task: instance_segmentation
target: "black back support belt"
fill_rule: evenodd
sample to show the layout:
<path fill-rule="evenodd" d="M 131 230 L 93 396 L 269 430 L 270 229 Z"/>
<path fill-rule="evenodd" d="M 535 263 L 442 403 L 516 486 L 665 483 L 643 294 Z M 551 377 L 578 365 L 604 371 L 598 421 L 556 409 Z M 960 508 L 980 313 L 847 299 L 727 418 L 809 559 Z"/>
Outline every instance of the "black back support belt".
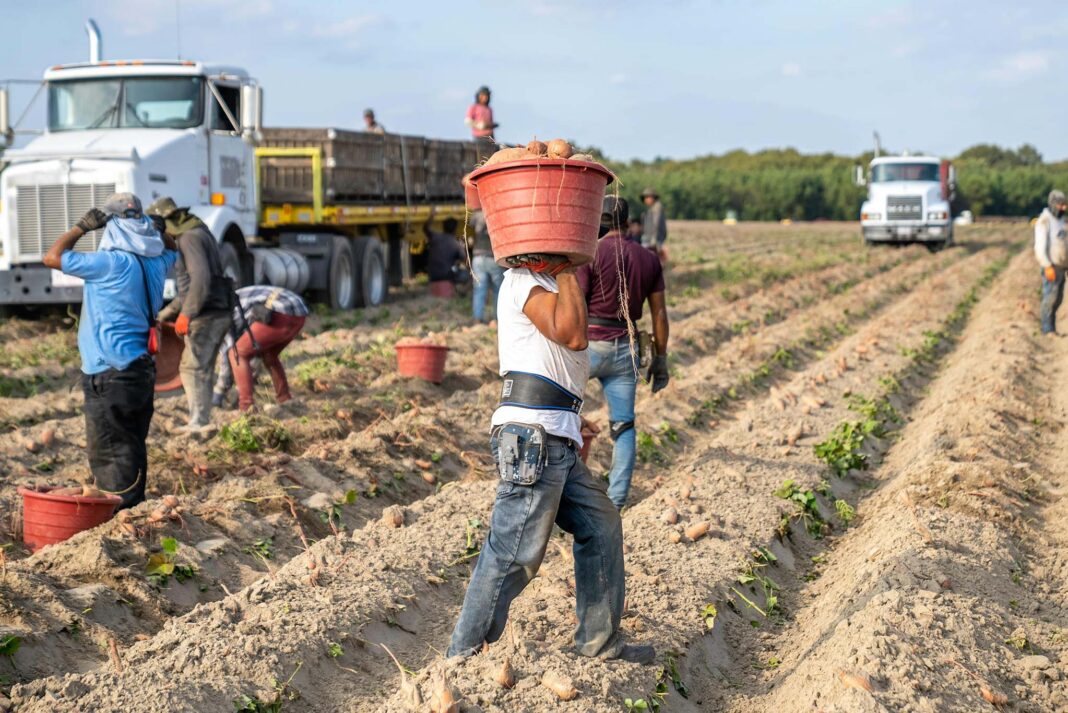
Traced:
<path fill-rule="evenodd" d="M 510 371 L 505 373 L 499 406 L 513 406 L 531 409 L 568 411 L 579 413 L 583 400 L 549 378 L 526 372 Z"/>
<path fill-rule="evenodd" d="M 634 326 L 633 323 L 629 324 L 624 320 L 592 316 L 588 316 L 588 324 L 592 326 L 597 326 L 622 329 L 627 330 L 630 326 Z"/>

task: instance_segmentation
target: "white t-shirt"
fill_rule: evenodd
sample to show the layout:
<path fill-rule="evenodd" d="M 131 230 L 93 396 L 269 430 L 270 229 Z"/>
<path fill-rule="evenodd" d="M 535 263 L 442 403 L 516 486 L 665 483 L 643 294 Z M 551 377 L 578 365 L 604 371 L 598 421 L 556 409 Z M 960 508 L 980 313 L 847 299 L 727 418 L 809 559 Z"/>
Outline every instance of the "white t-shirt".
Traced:
<path fill-rule="evenodd" d="M 559 288 L 554 278 L 522 268 L 507 269 L 499 292 L 497 311 L 500 375 L 513 371 L 521 371 L 547 377 L 579 397 L 583 397 L 589 375 L 589 358 L 586 350 L 576 352 L 553 342 L 544 336 L 524 313 L 523 309 L 533 288 L 539 286 L 550 292 L 559 293 Z M 578 445 L 582 444 L 580 415 L 567 411 L 530 409 L 514 406 L 499 406 L 492 416 L 491 425 L 515 422 L 541 425 L 547 433 L 572 440 Z"/>

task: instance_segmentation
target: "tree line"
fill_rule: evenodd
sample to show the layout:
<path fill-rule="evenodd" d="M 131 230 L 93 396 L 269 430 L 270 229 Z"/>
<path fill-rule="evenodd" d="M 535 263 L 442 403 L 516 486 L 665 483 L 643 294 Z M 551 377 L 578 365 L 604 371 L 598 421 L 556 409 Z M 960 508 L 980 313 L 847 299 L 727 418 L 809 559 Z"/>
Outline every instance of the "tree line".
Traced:
<path fill-rule="evenodd" d="M 853 166 L 870 163 L 872 152 L 853 157 L 825 154 L 803 154 L 793 149 L 772 149 L 751 153 L 741 150 L 683 160 L 661 159 L 625 162 L 605 161 L 620 179 L 619 193 L 634 205 L 645 187 L 657 189 L 670 217 L 682 219 L 721 220 L 732 210 L 739 220 L 817 220 L 856 220 L 867 188 L 852 185 Z M 978 216 L 1036 216 L 1045 205 L 1047 193 L 1055 187 L 1068 191 L 1068 162 L 1046 163 L 1035 147 L 1026 144 L 1017 149 L 982 144 L 968 148 L 953 160 L 957 170 L 957 191 L 953 206 L 954 214 L 966 209 Z"/>

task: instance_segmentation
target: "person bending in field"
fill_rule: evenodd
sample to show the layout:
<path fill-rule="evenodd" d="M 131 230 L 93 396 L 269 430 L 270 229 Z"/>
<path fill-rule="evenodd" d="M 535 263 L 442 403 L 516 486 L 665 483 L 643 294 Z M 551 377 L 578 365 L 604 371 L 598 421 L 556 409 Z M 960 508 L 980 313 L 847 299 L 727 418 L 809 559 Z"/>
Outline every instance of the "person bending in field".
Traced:
<path fill-rule="evenodd" d="M 647 375 L 654 394 L 668 385 L 667 348 L 669 327 L 665 297 L 665 284 L 661 264 L 656 254 L 625 238 L 621 227 L 627 224 L 628 204 L 624 199 L 607 196 L 604 201 L 601 223 L 602 234 L 593 262 L 578 269 L 577 277 L 589 311 L 590 375 L 600 379 L 609 409 L 610 436 L 614 444 L 608 491 L 609 498 L 620 510 L 626 504 L 635 462 L 635 401 L 639 362 L 637 321 L 642 317 L 643 303 L 648 302 L 652 316 L 654 353 Z"/>
<path fill-rule="evenodd" d="M 129 508 L 145 500 L 148 461 L 146 440 L 154 410 L 155 362 L 149 347 L 151 329 L 163 304 L 163 288 L 166 275 L 178 258 L 174 241 L 160 232 L 159 227 L 143 215 L 140 200 L 130 192 L 111 195 L 101 209 L 93 208 L 55 242 L 41 260 L 46 266 L 85 280 L 78 333 L 86 427 L 86 447 L 90 469 L 98 487 L 123 497 L 120 508 Z M 73 249 L 81 237 L 103 227 L 104 231 L 96 252 L 78 253 Z"/>
<path fill-rule="evenodd" d="M 428 226 L 425 231 L 428 239 L 427 250 L 427 269 L 429 281 L 434 282 L 443 282 L 464 283 L 469 276 L 466 269 L 460 270 L 458 264 L 463 257 L 463 252 L 456 233 L 459 224 L 456 218 L 445 218 L 442 224 L 443 232 L 431 231 Z"/>
<path fill-rule="evenodd" d="M 580 410 L 588 376 L 586 305 L 574 269 L 565 257 L 539 254 L 512 257 L 500 290 L 497 313 L 500 372 L 504 379 L 501 400 L 492 417 L 490 447 L 500 475 L 489 530 L 470 581 L 447 655 L 469 656 L 502 637 L 511 604 L 539 570 L 554 524 L 573 535 L 577 619 L 576 650 L 583 655 L 651 664 L 656 654 L 652 646 L 624 645 L 619 629 L 624 600 L 624 567 L 621 520 L 600 479 L 593 477 L 577 454 L 582 442 Z"/>
<path fill-rule="evenodd" d="M 251 363 L 254 358 L 260 358 L 270 374 L 278 405 L 292 399 L 285 371 L 280 359 L 280 354 L 303 328 L 309 310 L 299 295 L 283 288 L 263 285 L 240 288 L 236 292 L 239 305 L 233 309 L 234 331 L 241 335 L 237 340 L 229 333 L 224 340 L 220 354 L 220 372 L 213 394 L 213 405 L 222 406 L 226 395 L 236 378 L 238 393 L 238 407 L 242 412 L 253 408 L 255 378 Z"/>
<path fill-rule="evenodd" d="M 1035 234 L 1034 251 L 1042 271 L 1042 296 L 1040 306 L 1041 333 L 1052 335 L 1056 334 L 1056 314 L 1063 300 L 1065 284 L 1065 270 L 1068 265 L 1068 244 L 1066 240 L 1065 212 L 1068 208 L 1065 193 L 1055 189 L 1048 194 L 1048 204 L 1035 223 Z"/>

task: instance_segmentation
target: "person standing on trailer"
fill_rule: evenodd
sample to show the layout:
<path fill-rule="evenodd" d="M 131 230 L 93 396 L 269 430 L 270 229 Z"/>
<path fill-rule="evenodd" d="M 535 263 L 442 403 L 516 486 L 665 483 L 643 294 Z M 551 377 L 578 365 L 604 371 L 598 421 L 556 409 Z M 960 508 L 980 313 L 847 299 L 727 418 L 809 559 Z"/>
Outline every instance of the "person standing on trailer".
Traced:
<path fill-rule="evenodd" d="M 623 231 L 628 222 L 628 204 L 624 199 L 607 196 L 604 200 L 601 221 L 601 235 L 594 261 L 579 268 L 577 275 L 589 311 L 590 376 L 600 379 L 609 410 L 610 436 L 613 442 L 613 458 L 609 477 L 608 496 L 620 510 L 626 504 L 635 462 L 636 442 L 634 409 L 640 357 L 638 346 L 640 339 L 636 324 L 641 317 L 644 303 L 648 302 L 652 318 L 654 355 L 647 374 L 654 394 L 667 386 L 669 379 L 667 362 L 669 326 L 665 296 L 665 282 L 660 261 L 656 254 L 627 239 Z"/>
<path fill-rule="evenodd" d="M 1068 243 L 1066 239 L 1065 213 L 1068 208 L 1065 192 L 1054 190 L 1048 194 L 1047 205 L 1035 223 L 1035 233 L 1034 250 L 1042 271 L 1042 294 L 1040 306 L 1040 324 L 1042 334 L 1056 335 L 1056 314 L 1063 300 L 1065 284 L 1065 270 L 1068 265 Z"/>
<path fill-rule="evenodd" d="M 465 119 L 465 124 L 470 127 L 472 136 L 478 147 L 480 161 L 495 151 L 496 147 L 494 132 L 498 125 L 494 120 L 493 110 L 490 106 L 491 93 L 489 87 L 483 86 L 476 91 L 474 103 L 468 108 Z"/>
<path fill-rule="evenodd" d="M 255 378 L 251 363 L 252 359 L 259 357 L 270 374 L 278 405 L 292 400 L 285 371 L 279 355 L 301 332 L 309 311 L 301 297 L 293 292 L 280 287 L 261 285 L 241 288 L 236 291 L 239 304 L 232 310 L 234 331 L 241 335 L 235 342 L 232 333 L 227 335 L 222 345 L 220 372 L 213 395 L 213 404 L 220 407 L 236 379 L 238 392 L 238 408 L 243 412 L 253 408 Z"/>
<path fill-rule="evenodd" d="M 175 238 L 180 254 L 174 271 L 178 295 L 160 314 L 160 321 L 174 321 L 176 334 L 186 338 L 180 364 L 180 371 L 189 409 L 188 423 L 181 430 L 196 434 L 204 433 L 211 426 L 212 394 L 217 356 L 224 338 L 231 328 L 234 284 L 225 274 L 217 242 L 207 226 L 187 208 L 179 208 L 171 197 L 161 197 L 146 209 L 147 215 L 164 219 L 166 232 Z"/>
<path fill-rule="evenodd" d="M 178 257 L 175 243 L 144 216 L 140 200 L 131 193 L 115 193 L 99 208 L 90 209 L 71 229 L 58 238 L 41 260 L 46 266 L 85 280 L 78 335 L 86 427 L 86 448 L 90 469 L 98 487 L 121 496 L 121 508 L 131 507 L 145 500 L 148 461 L 146 441 L 154 409 L 155 364 L 151 333 L 163 303 L 163 288 L 167 273 Z M 82 236 L 104 227 L 104 232 L 96 252 L 82 253 L 73 249 Z"/>
<path fill-rule="evenodd" d="M 625 645 L 619 632 L 625 591 L 621 519 L 608 497 L 602 480 L 594 478 L 577 455 L 582 442 L 580 409 L 588 375 L 586 306 L 573 268 L 565 256 L 536 254 L 510 257 L 498 300 L 498 337 L 500 372 L 504 379 L 501 400 L 491 419 L 491 449 L 500 476 L 488 534 L 477 561 L 448 650 L 448 656 L 472 656 L 504 633 L 510 605 L 537 573 L 555 524 L 573 535 L 577 624 L 575 647 L 580 655 L 651 664 L 655 657 L 654 647 Z"/>
<path fill-rule="evenodd" d="M 664 246 L 667 238 L 666 219 L 663 206 L 655 189 L 646 187 L 642 194 L 642 199 L 646 209 L 643 214 L 643 222 L 642 245 L 656 253 L 663 263 L 666 257 Z"/>
<path fill-rule="evenodd" d="M 492 288 L 492 303 L 495 315 L 501 285 L 504 277 L 504 270 L 495 261 L 484 214 L 480 209 L 471 213 L 469 223 L 474 235 L 472 254 L 472 273 L 474 284 L 472 295 L 472 315 L 478 322 L 486 322 L 485 313 L 487 296 Z"/>
<path fill-rule="evenodd" d="M 381 134 L 386 134 L 384 127 L 381 124 L 377 122 L 373 109 L 368 108 L 364 110 L 363 116 L 365 124 L 364 131 L 368 133 Z"/>

